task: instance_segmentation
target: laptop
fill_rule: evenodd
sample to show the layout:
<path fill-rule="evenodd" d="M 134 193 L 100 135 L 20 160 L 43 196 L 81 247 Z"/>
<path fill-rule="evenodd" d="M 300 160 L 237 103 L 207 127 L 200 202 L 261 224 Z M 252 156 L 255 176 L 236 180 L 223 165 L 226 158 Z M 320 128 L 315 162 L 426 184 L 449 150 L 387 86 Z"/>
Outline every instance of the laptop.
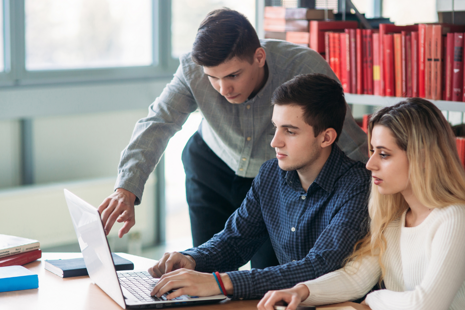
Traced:
<path fill-rule="evenodd" d="M 65 189 L 64 192 L 66 200 L 87 270 L 92 282 L 98 286 L 119 305 L 124 309 L 159 308 L 199 304 L 213 303 L 228 299 L 223 295 L 218 295 L 206 297 L 199 297 L 184 295 L 172 300 L 167 300 L 165 295 L 159 298 L 150 296 L 150 292 L 158 280 L 154 278 L 146 271 L 120 271 L 116 272 L 109 245 L 104 230 L 100 215 L 97 209 L 74 194 Z"/>

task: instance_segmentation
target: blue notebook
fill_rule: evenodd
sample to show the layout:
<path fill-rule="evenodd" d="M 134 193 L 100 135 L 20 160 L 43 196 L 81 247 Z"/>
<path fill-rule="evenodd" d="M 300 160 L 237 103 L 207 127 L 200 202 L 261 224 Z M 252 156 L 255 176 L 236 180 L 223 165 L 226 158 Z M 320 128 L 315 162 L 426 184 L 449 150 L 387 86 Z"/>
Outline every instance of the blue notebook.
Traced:
<path fill-rule="evenodd" d="M 33 273 L 26 268 L 21 266 L 8 266 L 6 267 L 0 267 L 0 292 L 13 291 L 20 290 L 33 289 L 38 288 L 38 275 Z"/>

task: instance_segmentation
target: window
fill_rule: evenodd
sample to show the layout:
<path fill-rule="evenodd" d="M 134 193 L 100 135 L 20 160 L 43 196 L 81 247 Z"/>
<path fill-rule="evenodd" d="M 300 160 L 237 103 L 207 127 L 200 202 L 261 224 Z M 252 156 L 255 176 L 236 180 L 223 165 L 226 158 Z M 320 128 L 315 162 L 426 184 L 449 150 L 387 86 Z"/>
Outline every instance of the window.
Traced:
<path fill-rule="evenodd" d="M 73 0 L 69 1 L 55 0 L 25 0 L 26 70 L 40 70 L 138 66 L 146 66 L 153 64 L 152 53 L 152 0 L 129 1 L 111 0 Z"/>
<path fill-rule="evenodd" d="M 4 25 L 3 10 L 3 2 L 4 1 L 0 0 L 0 72 L 4 71 L 5 70 L 4 59 L 4 34 L 3 36 L 4 31 L 3 28 L 4 30 L 3 23 Z"/>

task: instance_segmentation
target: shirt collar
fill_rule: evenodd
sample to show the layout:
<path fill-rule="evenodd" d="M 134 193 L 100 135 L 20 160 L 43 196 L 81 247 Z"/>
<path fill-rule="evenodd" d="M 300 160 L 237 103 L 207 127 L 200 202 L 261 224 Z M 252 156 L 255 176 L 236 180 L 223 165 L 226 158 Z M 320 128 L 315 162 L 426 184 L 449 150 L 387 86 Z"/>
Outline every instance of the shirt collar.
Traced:
<path fill-rule="evenodd" d="M 343 166 L 342 163 L 346 157 L 345 155 L 336 144 L 332 144 L 332 149 L 330 155 L 324 165 L 322 169 L 313 183 L 317 184 L 324 190 L 329 193 L 333 192 L 334 184 L 339 177 L 342 173 L 340 168 Z M 296 170 L 291 171 L 286 171 L 284 174 L 284 178 L 287 184 L 295 190 L 301 192 L 299 191 L 303 191 L 299 177 Z M 311 184 L 309 188 L 312 186 Z"/>

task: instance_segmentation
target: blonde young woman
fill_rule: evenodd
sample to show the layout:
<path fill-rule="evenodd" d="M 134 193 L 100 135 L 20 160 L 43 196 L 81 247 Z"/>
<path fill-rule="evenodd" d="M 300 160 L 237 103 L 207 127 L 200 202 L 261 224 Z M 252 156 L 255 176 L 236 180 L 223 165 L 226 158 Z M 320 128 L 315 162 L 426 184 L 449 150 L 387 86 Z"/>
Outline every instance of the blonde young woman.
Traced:
<path fill-rule="evenodd" d="M 366 166 L 372 173 L 373 180 L 369 205 L 370 233 L 357 244 L 345 267 L 314 280 L 301 283 L 290 289 L 268 292 L 260 302 L 257 308 L 271 310 L 276 302 L 283 300 L 288 303 L 287 309 L 295 309 L 301 302 L 305 305 L 318 305 L 336 303 L 363 297 L 379 281 L 386 288 L 369 293 L 363 303 L 372 310 L 421 309 L 465 309 L 465 173 L 458 157 L 452 130 L 439 109 L 427 100 L 411 98 L 390 107 L 383 108 L 373 115 L 369 125 L 370 159 Z"/>

